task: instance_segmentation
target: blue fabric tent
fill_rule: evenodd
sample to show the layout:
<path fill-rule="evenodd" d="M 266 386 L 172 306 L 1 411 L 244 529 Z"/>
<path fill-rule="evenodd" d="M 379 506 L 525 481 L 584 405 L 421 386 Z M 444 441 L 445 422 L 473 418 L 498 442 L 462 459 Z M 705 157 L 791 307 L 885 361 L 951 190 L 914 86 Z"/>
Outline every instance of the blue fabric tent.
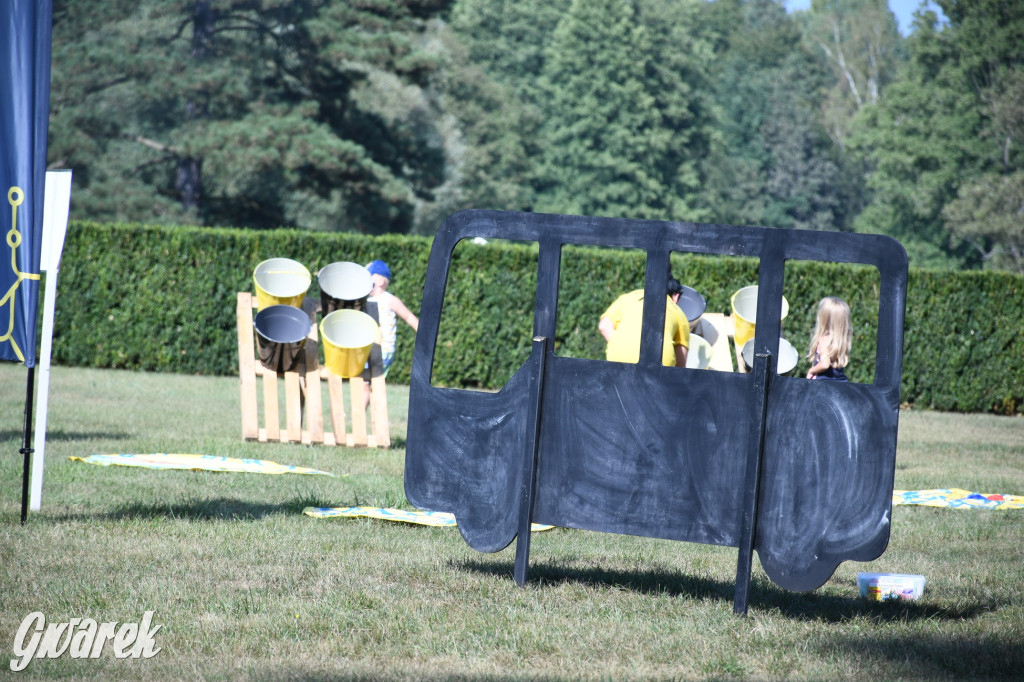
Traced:
<path fill-rule="evenodd" d="M 21 362 L 31 369 L 36 363 L 36 329 L 48 127 L 52 14 L 52 0 L 2 0 L 0 12 L 0 121 L 0 231 L 4 238 L 0 241 L 0 359 Z"/>
<path fill-rule="evenodd" d="M 52 0 L 0 0 L 0 157 L 0 277 L 0 359 L 24 363 L 28 369 L 26 399 L 24 441 L 20 452 L 24 457 L 21 523 L 26 523 L 30 461 L 34 370 L 37 358 L 36 335 L 48 131 L 52 24 Z"/>

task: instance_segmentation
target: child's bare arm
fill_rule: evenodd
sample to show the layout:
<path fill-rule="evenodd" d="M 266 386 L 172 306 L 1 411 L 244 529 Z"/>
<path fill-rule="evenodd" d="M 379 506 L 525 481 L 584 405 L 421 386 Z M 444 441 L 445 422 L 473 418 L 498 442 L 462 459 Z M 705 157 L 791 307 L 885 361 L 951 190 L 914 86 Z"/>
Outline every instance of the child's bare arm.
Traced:
<path fill-rule="evenodd" d="M 823 339 L 818 342 L 816 352 L 819 360 L 809 369 L 806 378 L 810 379 L 817 375 L 825 373 L 830 367 L 830 363 L 828 355 L 827 345 Z"/>
<path fill-rule="evenodd" d="M 391 300 L 391 306 L 395 313 L 413 328 L 414 331 L 418 331 L 418 319 L 416 315 L 412 313 L 402 301 L 397 297 L 393 296 Z"/>

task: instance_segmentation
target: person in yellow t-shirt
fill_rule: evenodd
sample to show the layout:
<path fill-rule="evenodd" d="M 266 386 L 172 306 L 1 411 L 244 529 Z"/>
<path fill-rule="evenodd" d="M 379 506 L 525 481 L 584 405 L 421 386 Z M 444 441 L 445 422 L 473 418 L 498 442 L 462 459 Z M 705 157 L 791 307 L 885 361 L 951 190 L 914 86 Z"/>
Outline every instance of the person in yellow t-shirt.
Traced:
<path fill-rule="evenodd" d="M 608 361 L 638 363 L 643 310 L 644 289 L 640 289 L 619 296 L 601 316 L 598 328 L 607 343 L 606 357 Z M 677 304 L 682 292 L 682 286 L 676 279 L 669 277 L 667 289 L 665 324 L 663 347 L 663 365 L 668 366 L 685 366 L 689 343 L 690 330 L 688 320 Z"/>

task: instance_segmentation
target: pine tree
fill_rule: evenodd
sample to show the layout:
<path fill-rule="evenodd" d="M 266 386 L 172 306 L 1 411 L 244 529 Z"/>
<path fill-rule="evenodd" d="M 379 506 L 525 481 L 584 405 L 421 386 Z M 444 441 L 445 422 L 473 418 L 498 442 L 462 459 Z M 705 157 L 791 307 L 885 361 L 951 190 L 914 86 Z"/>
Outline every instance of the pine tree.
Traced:
<path fill-rule="evenodd" d="M 546 96 L 545 121 L 540 132 L 544 150 L 538 175 L 537 211 L 640 218 L 667 218 L 672 196 L 657 172 L 671 141 L 669 131 L 662 126 L 646 78 L 651 52 L 647 33 L 628 0 L 574 0 L 567 14 L 555 30 L 544 67 L 541 85 Z"/>
<path fill-rule="evenodd" d="M 439 61 L 422 46 L 428 19 L 447 7 L 442 0 L 389 0 L 372 3 L 320 3 L 286 0 L 211 2 L 207 0 L 61 0 L 55 1 L 51 164 L 76 170 L 75 212 L 86 219 L 242 225 L 261 228 L 292 225 L 317 229 L 352 229 L 369 232 L 409 231 L 417 208 L 442 181 L 444 159 L 425 88 Z"/>

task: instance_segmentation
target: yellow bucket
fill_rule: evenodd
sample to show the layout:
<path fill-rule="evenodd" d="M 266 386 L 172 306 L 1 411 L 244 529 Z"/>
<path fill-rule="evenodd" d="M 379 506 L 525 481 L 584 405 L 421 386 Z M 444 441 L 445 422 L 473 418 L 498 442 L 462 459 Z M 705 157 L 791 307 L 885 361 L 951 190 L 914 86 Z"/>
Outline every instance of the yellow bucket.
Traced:
<path fill-rule="evenodd" d="M 300 307 L 312 280 L 309 270 L 299 262 L 286 258 L 272 258 L 262 262 L 256 266 L 253 277 L 257 298 L 257 308 L 260 312 L 267 306 L 280 304 Z"/>
<path fill-rule="evenodd" d="M 742 349 L 745 343 L 755 336 L 758 286 L 753 285 L 742 288 L 734 293 L 731 299 L 731 303 L 735 330 L 734 337 L 737 346 Z M 781 306 L 780 321 L 788 315 L 788 301 L 783 297 Z"/>
<path fill-rule="evenodd" d="M 369 315 L 360 311 L 349 309 L 339 309 L 330 313 L 321 320 L 320 329 L 323 340 L 325 364 L 329 371 L 343 378 L 352 378 L 362 374 L 373 344 L 379 341 L 379 328 L 377 322 Z"/>

